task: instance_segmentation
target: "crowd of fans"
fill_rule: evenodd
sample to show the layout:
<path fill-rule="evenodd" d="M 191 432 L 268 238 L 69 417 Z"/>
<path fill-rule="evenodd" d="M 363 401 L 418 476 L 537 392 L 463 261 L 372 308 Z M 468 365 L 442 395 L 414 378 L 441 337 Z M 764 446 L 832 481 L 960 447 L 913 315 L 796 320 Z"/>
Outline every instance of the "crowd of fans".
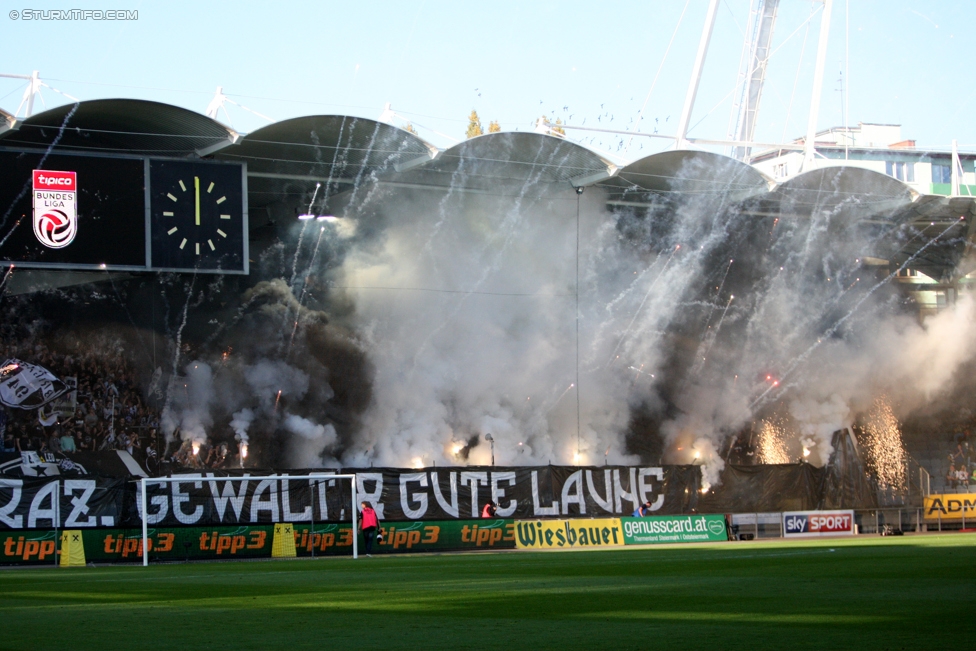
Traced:
<path fill-rule="evenodd" d="M 159 411 L 147 405 L 127 360 L 107 342 L 89 341 L 72 346 L 72 351 L 59 350 L 42 343 L 5 337 L 0 342 L 0 360 L 17 359 L 44 367 L 64 382 L 76 381 L 74 408 L 70 406 L 70 392 L 64 399 L 38 410 L 0 408 L 0 444 L 3 452 L 59 452 L 124 450 L 141 457 L 155 458 L 159 423 Z"/>
<path fill-rule="evenodd" d="M 953 436 L 954 449 L 948 455 L 948 468 L 945 479 L 947 488 L 968 490 L 971 483 L 976 485 L 976 459 L 969 438 L 969 430 L 965 430 Z"/>

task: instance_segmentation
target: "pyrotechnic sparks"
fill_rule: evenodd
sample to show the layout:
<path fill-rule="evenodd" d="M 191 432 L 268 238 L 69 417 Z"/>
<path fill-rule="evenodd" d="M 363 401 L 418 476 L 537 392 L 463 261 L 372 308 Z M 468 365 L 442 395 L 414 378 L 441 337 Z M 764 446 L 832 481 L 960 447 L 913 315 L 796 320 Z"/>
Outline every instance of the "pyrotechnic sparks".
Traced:
<path fill-rule="evenodd" d="M 758 460 L 760 464 L 787 464 L 791 462 L 788 452 L 786 440 L 787 432 L 782 423 L 772 419 L 765 419 L 760 421 L 757 446 Z"/>
<path fill-rule="evenodd" d="M 883 396 L 877 399 L 869 412 L 865 415 L 859 443 L 861 444 L 865 465 L 868 471 L 876 477 L 879 487 L 883 489 L 903 489 L 906 483 L 906 454 L 899 425 L 887 398 Z"/>

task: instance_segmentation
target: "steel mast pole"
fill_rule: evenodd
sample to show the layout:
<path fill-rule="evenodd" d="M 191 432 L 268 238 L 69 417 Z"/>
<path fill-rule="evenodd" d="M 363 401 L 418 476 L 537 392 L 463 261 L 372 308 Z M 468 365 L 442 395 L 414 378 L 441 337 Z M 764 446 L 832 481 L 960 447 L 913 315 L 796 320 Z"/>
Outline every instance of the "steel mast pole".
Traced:
<path fill-rule="evenodd" d="M 815 138 L 823 81 L 823 77 L 829 34 L 831 14 L 833 0 L 823 0 L 824 6 L 818 44 L 818 52 L 812 91 L 811 106 L 809 114 L 804 153 L 803 171 L 808 170 L 814 159 L 815 153 Z"/>
<path fill-rule="evenodd" d="M 690 84 L 687 91 L 684 105 L 678 127 L 676 138 L 676 149 L 686 148 L 689 144 L 686 138 L 691 115 L 700 81 L 702 71 L 717 13 L 719 0 L 710 0 L 707 16 L 701 37 Z"/>

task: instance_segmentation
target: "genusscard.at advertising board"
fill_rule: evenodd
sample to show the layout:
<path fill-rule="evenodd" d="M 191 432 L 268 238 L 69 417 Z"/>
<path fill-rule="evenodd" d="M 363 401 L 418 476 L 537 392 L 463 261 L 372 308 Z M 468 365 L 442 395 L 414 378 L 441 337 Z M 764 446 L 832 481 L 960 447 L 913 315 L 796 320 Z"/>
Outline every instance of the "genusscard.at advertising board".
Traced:
<path fill-rule="evenodd" d="M 652 544 L 725 541 L 727 537 L 724 515 L 689 515 L 687 516 L 656 516 L 640 518 L 625 517 L 620 519 L 626 544 Z"/>

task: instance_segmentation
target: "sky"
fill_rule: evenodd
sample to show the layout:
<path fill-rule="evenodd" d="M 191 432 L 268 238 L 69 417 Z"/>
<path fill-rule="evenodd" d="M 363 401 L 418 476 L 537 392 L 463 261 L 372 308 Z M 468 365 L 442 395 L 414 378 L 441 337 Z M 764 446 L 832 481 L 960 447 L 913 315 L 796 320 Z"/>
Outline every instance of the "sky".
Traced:
<path fill-rule="evenodd" d="M 0 3 L 0 73 L 28 75 L 35 69 L 49 86 L 81 100 L 123 97 L 149 99 L 204 112 L 219 85 L 235 103 L 276 121 L 309 114 L 344 114 L 377 119 L 388 101 L 402 126 L 410 121 L 421 136 L 442 149 L 464 138 L 469 113 L 476 109 L 485 129 L 495 119 L 503 130 L 530 130 L 542 114 L 573 126 L 633 130 L 638 123 L 640 131 L 674 136 L 689 82 L 708 5 L 707 0 L 649 0 L 606 3 L 530 0 L 477 3 L 419 0 L 412 2 L 240 2 L 124 0 L 108 3 L 18 0 Z M 866 122 L 902 125 L 902 136 L 927 149 L 948 149 L 955 138 L 963 149 L 976 149 L 976 88 L 968 83 L 971 49 L 967 34 L 976 23 L 976 3 L 968 1 L 834 0 L 818 128 Z M 805 134 L 823 4 L 812 0 L 781 0 L 756 134 L 758 142 L 786 142 Z M 751 0 L 721 0 L 688 135 L 719 140 L 727 138 Z M 630 138 L 569 129 L 570 139 L 629 161 L 672 146 L 669 140 L 641 137 Z M 136 21 L 26 20 L 29 10 L 74 9 L 135 9 Z M 232 103 L 218 118 L 241 133 L 255 131 L 269 121 Z M 12 113 L 17 109 L 26 81 L 0 78 L 0 108 Z M 34 112 L 70 101 L 48 87 Z"/>

